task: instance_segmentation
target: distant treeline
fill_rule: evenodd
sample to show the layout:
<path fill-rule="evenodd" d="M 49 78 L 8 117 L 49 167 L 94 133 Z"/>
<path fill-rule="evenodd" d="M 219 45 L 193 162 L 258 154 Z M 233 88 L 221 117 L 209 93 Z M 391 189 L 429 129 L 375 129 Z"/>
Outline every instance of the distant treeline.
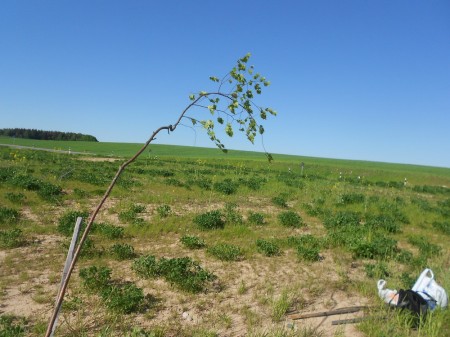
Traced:
<path fill-rule="evenodd" d="M 5 129 L 0 129 L 0 136 L 14 137 L 21 138 L 41 140 L 53 140 L 76 141 L 87 141 L 98 142 L 95 136 L 81 134 L 81 133 L 64 132 L 54 131 L 48 131 L 33 129 L 14 128 L 12 129 L 7 128 Z"/>

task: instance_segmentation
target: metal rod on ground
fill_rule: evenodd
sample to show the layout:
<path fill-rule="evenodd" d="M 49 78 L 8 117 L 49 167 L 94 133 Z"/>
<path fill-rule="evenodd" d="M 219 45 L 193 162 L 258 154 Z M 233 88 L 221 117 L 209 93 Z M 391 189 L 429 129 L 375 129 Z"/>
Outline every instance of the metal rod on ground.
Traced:
<path fill-rule="evenodd" d="M 58 293 L 59 294 L 61 287 L 66 279 L 69 267 L 73 259 L 73 256 L 75 247 L 78 237 L 81 224 L 82 220 L 82 217 L 78 217 L 76 221 L 72 238 L 64 267 L 59 290 Z M 53 337 L 54 333 L 55 330 L 57 325 L 59 313 L 61 308 L 61 304 L 57 308 L 57 313 L 54 325 L 51 332 L 50 337 Z M 59 301 L 56 301 L 56 306 L 58 302 Z"/>
<path fill-rule="evenodd" d="M 332 325 L 339 325 L 353 323 L 358 323 L 365 320 L 369 319 L 371 317 L 358 317 L 356 318 L 348 319 L 338 320 L 332 321 Z"/>
<path fill-rule="evenodd" d="M 365 306 L 357 306 L 353 307 L 347 307 L 329 311 L 312 313 L 304 314 L 293 314 L 286 316 L 289 318 L 293 320 L 303 319 L 307 318 L 318 317 L 328 316 L 335 315 L 357 312 L 366 308 L 368 308 Z"/>

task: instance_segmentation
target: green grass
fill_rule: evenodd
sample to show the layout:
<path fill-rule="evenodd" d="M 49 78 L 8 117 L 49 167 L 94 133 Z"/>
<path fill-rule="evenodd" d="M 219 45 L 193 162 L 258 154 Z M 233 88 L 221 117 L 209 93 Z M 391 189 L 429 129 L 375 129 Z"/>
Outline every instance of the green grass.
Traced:
<path fill-rule="evenodd" d="M 385 277 L 391 289 L 407 288 L 426 266 L 432 268 L 438 282 L 446 289 L 450 288 L 448 237 L 450 196 L 445 186 L 450 186 L 450 169 L 403 165 L 275 155 L 275 162 L 269 164 L 263 154 L 233 151 L 226 155 L 215 149 L 153 145 L 139 160 L 128 167 L 96 219 L 81 258 L 70 284 L 69 307 L 77 306 L 61 325 L 58 336 L 86 335 L 105 336 L 127 335 L 132 331 L 163 331 L 167 335 L 186 336 L 216 334 L 231 334 L 235 319 L 242 323 L 246 334 L 263 336 L 271 331 L 280 336 L 296 335 L 284 330 L 284 314 L 289 310 L 313 311 L 312 299 L 326 303 L 330 299 L 328 289 L 361 299 L 371 306 L 379 305 L 375 284 L 377 277 Z M 34 275 L 46 275 L 53 286 L 58 283 L 76 217 L 80 215 L 87 219 L 122 161 L 138 148 L 138 144 L 89 143 L 90 150 L 102 156 L 121 155 L 117 162 L 90 160 L 93 155 L 83 156 L 0 147 L 0 303 L 12 290 L 28 296 L 39 306 L 44 298 L 53 296 L 35 288 Z M 380 322 L 375 319 L 356 326 L 368 336 L 388 335 L 415 336 L 402 316 L 394 316 L 394 320 Z M 448 314 L 435 315 L 435 322 L 422 330 L 422 335 L 442 336 L 447 327 Z M 42 336 L 42 322 L 36 316 L 26 318 L 22 326 L 30 336 Z M 36 142 L 35 146 L 64 147 L 69 142 Z M 56 198 L 43 198 L 39 190 L 58 185 L 58 191 L 48 188 L 49 195 Z M 70 145 L 72 151 L 88 151 L 80 141 Z M 195 326 L 181 317 L 183 311 L 195 316 Z M 301 301 L 285 289 L 304 294 Z M 380 308 L 376 317 L 387 315 L 386 308 Z M 305 164 L 303 177 L 299 165 L 302 160 Z M 402 185 L 406 176 L 409 184 Z"/>

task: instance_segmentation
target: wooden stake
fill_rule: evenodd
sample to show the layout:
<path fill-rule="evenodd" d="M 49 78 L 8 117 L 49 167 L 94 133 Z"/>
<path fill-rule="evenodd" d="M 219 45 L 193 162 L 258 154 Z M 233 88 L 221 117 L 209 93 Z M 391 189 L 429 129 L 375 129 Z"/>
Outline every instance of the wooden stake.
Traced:
<path fill-rule="evenodd" d="M 295 320 L 303 319 L 307 318 L 320 317 L 335 315 L 357 312 L 366 308 L 368 308 L 365 306 L 356 306 L 352 307 L 349 307 L 341 308 L 334 310 L 321 312 L 302 314 L 293 314 L 286 316 L 290 319 Z"/>
<path fill-rule="evenodd" d="M 78 238 L 80 227 L 82 221 L 82 217 L 78 217 L 76 221 L 72 238 L 71 242 L 66 259 L 65 265 L 64 267 L 60 285 L 60 290 L 66 279 L 70 264 L 72 263 L 74 252 L 75 246 Z M 55 322 L 53 325 L 50 337 L 53 337 L 56 328 L 61 307 L 61 302 L 58 306 L 58 300 L 57 298 L 55 305 L 57 306 L 56 310 L 57 312 L 55 320 Z"/>

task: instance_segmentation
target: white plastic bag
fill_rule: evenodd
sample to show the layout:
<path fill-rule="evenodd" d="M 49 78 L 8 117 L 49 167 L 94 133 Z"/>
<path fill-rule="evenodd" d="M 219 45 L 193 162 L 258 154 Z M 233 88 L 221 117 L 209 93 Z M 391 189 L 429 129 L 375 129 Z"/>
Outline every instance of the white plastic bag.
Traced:
<path fill-rule="evenodd" d="M 398 294 L 397 290 L 385 289 L 386 281 L 382 279 L 379 279 L 377 283 L 378 293 L 380 298 L 384 300 L 384 302 L 389 304 L 390 305 L 396 306 L 398 301 Z"/>
<path fill-rule="evenodd" d="M 434 275 L 431 269 L 426 268 L 421 274 L 412 288 L 412 290 L 418 293 L 426 300 L 427 300 L 431 309 L 434 309 L 433 305 L 435 300 L 437 306 L 444 308 L 448 306 L 448 298 L 445 289 L 440 286 L 434 279 Z"/>

